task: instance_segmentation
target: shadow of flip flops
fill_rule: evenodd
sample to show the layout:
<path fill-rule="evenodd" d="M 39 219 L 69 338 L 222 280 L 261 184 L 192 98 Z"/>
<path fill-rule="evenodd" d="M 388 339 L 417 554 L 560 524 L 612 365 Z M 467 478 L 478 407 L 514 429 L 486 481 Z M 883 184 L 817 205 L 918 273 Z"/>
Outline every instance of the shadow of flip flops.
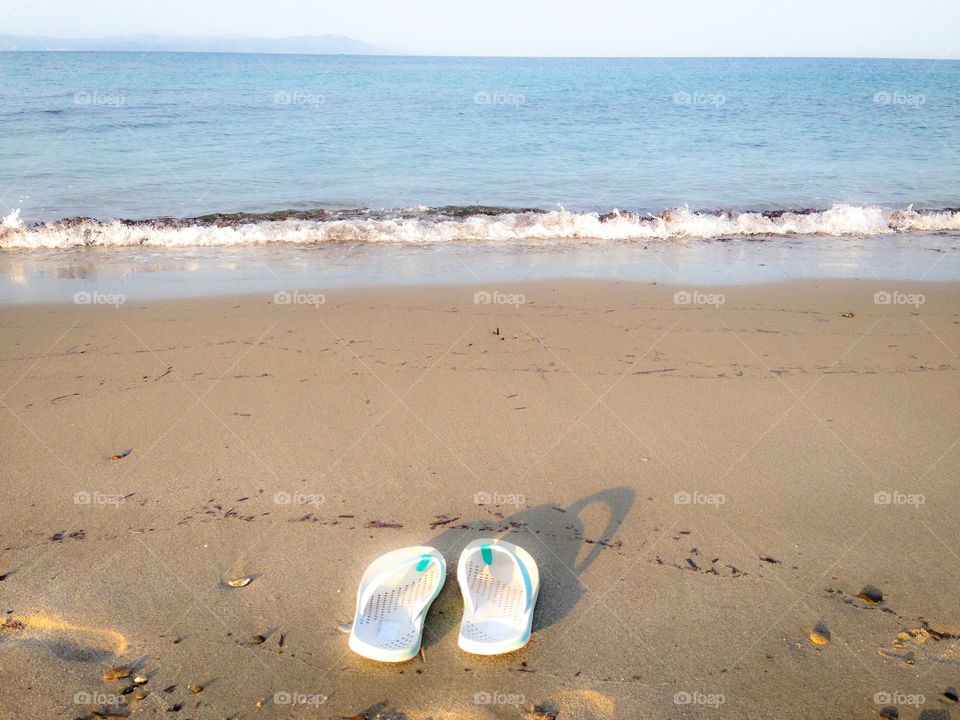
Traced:
<path fill-rule="evenodd" d="M 536 560 L 540 572 L 541 588 L 534 617 L 533 632 L 550 626 L 566 617 L 586 593 L 580 579 L 601 554 L 615 547 L 615 535 L 633 505 L 635 494 L 631 488 L 620 487 L 600 491 L 565 507 L 552 504 L 527 507 L 510 515 L 502 515 L 498 507 L 484 506 L 486 517 L 451 526 L 427 543 L 443 553 L 448 563 L 448 581 L 430 610 L 430 619 L 424 634 L 424 644 L 427 648 L 458 627 L 462 613 L 462 598 L 456 580 L 456 564 L 463 547 L 471 541 L 485 537 L 497 537 L 524 547 Z M 593 515 L 598 511 L 606 515 L 605 524 Z"/>

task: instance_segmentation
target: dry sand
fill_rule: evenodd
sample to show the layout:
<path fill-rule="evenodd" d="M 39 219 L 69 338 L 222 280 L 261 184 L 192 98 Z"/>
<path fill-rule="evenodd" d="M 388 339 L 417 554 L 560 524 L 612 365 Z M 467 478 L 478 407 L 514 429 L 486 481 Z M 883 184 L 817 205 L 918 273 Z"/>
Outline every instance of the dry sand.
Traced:
<path fill-rule="evenodd" d="M 726 296 L 720 306 L 676 304 L 671 286 L 551 281 L 496 288 L 523 303 L 476 305 L 473 287 L 337 290 L 320 306 L 279 305 L 262 296 L 99 306 L 0 307 L 0 450 L 0 619 L 0 718 L 90 717 L 99 708 L 167 718 L 408 718 L 875 717 L 888 695 L 904 719 L 952 709 L 946 688 L 960 685 L 960 489 L 957 482 L 960 423 L 960 286 L 833 281 L 703 290 Z M 423 659 L 380 666 L 351 654 L 339 625 L 351 621 L 357 582 L 366 564 L 388 549 L 430 543 L 446 554 L 451 575 L 427 618 Z M 489 660 L 466 655 L 455 647 L 461 604 L 454 571 L 459 549 L 471 539 L 497 534 L 526 547 L 538 561 L 543 582 L 531 643 L 522 651 Z M 875 291 L 923 293 L 923 305 L 876 305 Z M 102 680 L 103 672 L 123 663 L 148 682 L 125 695 L 131 679 Z M 855 596 L 868 584 L 882 589 L 884 600 L 875 606 Z M 225 588 L 224 580 L 252 576 L 246 588 Z"/>

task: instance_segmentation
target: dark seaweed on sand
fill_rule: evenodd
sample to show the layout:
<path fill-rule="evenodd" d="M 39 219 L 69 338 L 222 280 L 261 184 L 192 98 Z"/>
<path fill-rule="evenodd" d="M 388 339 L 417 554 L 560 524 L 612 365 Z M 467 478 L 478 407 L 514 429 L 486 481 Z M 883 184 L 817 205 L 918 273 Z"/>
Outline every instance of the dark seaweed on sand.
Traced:
<path fill-rule="evenodd" d="M 398 529 L 403 527 L 402 523 L 391 522 L 380 520 L 371 520 L 366 524 L 365 528 L 388 529 Z"/>

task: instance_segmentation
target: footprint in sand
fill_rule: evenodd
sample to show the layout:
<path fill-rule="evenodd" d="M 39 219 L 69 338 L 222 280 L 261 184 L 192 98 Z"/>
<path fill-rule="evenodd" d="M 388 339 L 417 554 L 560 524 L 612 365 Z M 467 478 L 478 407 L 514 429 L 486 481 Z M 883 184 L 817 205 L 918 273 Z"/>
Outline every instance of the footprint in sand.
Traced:
<path fill-rule="evenodd" d="M 123 635 L 109 628 L 90 627 L 75 625 L 57 617 L 48 615 L 31 615 L 9 618 L 0 628 L 0 643 L 20 643 L 24 645 L 38 648 L 60 659 L 75 662 L 100 663 L 109 662 L 128 651 L 128 642 Z"/>
<path fill-rule="evenodd" d="M 526 703 L 522 720 L 612 720 L 615 715 L 615 706 L 612 700 L 600 693 L 587 690 L 574 690 L 560 693 L 547 700 L 535 703 Z M 503 717 L 502 709 L 494 706 L 484 707 L 447 709 L 443 708 L 433 708 L 428 711 L 403 712 L 391 710 L 382 704 L 368 709 L 356 717 L 374 717 L 392 720 L 486 720 Z"/>

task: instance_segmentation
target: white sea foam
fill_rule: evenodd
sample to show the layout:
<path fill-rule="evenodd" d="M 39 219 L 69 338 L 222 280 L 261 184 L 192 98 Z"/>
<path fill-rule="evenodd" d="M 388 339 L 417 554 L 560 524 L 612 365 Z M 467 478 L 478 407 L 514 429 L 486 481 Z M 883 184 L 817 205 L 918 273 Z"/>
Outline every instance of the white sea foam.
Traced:
<path fill-rule="evenodd" d="M 0 248 L 71 248 L 87 246 L 141 246 L 161 247 L 230 246 L 266 243 L 401 243 L 423 245 L 453 243 L 534 244 L 555 242 L 620 240 L 625 241 L 708 239 L 726 237 L 789 236 L 865 236 L 912 232 L 960 231 L 960 210 L 918 211 L 834 204 L 829 210 L 813 211 L 704 213 L 682 208 L 668 210 L 654 216 L 615 211 L 607 214 L 569 212 L 562 208 L 548 212 L 522 212 L 456 217 L 422 208 L 395 215 L 354 213 L 345 216 L 316 219 L 253 219 L 245 221 L 200 222 L 166 220 L 144 221 L 118 221 L 72 220 L 26 225 L 16 209 L 0 222 Z"/>
<path fill-rule="evenodd" d="M 8 215 L 4 217 L 0 223 L 0 230 L 17 230 L 22 228 L 23 224 L 20 215 L 20 209 L 13 209 Z"/>

